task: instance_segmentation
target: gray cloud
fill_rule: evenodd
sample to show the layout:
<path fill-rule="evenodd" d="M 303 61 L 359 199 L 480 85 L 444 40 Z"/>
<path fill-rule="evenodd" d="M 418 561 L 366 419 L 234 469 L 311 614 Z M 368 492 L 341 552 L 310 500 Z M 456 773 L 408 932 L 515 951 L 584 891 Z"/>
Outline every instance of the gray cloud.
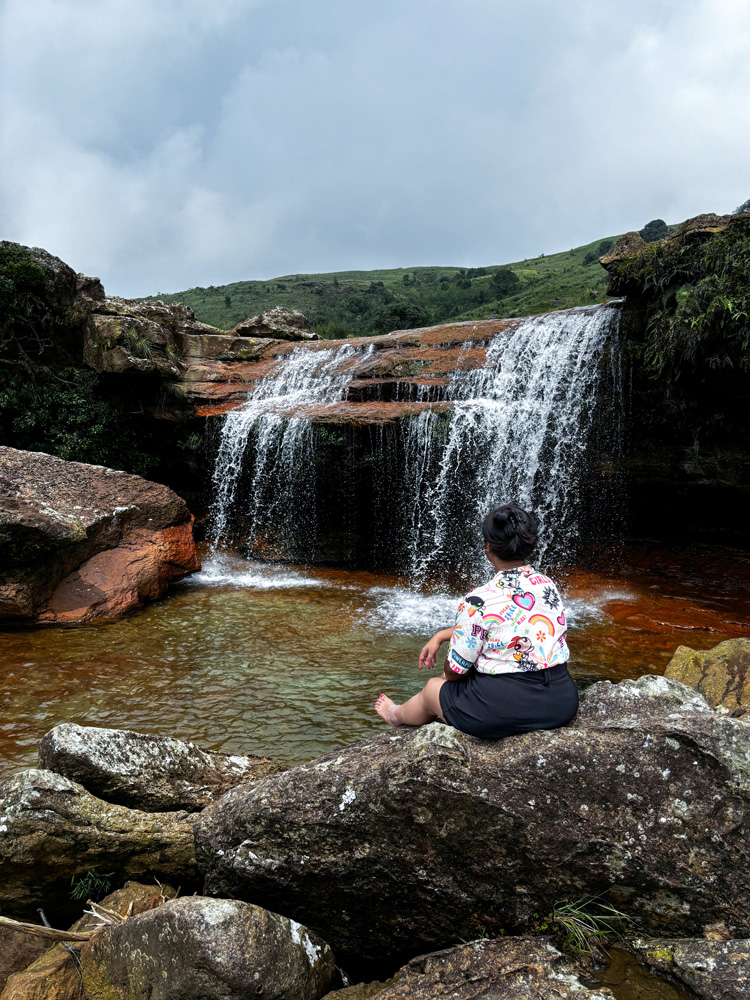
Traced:
<path fill-rule="evenodd" d="M 750 195 L 750 10 L 743 0 L 633 0 L 627 5 L 541 0 L 359 0 L 55 0 L 6 0 L 1 14 L 3 159 L 0 168 L 0 211 L 4 237 L 47 247 L 83 271 L 100 274 L 111 293 L 142 294 L 289 272 L 449 263 L 478 266 L 552 252 L 641 225 L 657 215 L 674 222 L 703 210 L 729 211 Z"/>

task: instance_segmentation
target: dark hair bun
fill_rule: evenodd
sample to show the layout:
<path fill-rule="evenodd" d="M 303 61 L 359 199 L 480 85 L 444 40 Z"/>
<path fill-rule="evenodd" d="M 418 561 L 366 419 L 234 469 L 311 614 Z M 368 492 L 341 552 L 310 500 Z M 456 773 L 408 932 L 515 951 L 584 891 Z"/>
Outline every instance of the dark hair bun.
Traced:
<path fill-rule="evenodd" d="M 482 525 L 483 536 L 493 554 L 504 561 L 525 561 L 530 557 L 537 545 L 539 534 L 539 526 L 537 518 L 533 513 L 525 511 L 515 503 L 510 503 L 492 510 L 485 518 Z"/>

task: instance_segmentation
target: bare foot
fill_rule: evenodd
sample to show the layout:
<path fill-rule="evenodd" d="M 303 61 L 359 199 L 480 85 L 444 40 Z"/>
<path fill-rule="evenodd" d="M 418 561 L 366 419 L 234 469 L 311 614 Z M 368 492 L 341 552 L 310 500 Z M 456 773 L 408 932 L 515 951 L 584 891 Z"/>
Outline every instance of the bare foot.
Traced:
<path fill-rule="evenodd" d="M 391 726 L 396 729 L 400 724 L 397 720 L 397 707 L 392 700 L 383 694 L 381 694 L 376 701 L 375 706 L 375 710 L 379 716 Z"/>

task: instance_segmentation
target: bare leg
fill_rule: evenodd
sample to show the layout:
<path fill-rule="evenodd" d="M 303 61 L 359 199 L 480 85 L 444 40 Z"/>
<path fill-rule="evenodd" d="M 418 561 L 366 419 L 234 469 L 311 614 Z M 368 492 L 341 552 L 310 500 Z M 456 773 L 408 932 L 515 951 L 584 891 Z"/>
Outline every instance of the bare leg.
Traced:
<path fill-rule="evenodd" d="M 420 692 L 401 705 L 394 704 L 392 700 L 386 696 L 381 694 L 375 704 L 375 710 L 386 722 L 394 728 L 402 725 L 413 726 L 420 726 L 438 719 L 444 723 L 440 707 L 439 696 L 440 688 L 447 681 L 443 678 L 431 678 Z"/>

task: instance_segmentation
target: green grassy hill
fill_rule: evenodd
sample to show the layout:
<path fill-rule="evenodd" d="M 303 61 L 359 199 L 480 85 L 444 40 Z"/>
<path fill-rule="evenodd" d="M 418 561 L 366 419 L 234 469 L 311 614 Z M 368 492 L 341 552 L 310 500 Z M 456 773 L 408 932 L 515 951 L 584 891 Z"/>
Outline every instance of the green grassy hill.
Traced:
<path fill-rule="evenodd" d="M 198 287 L 173 294 L 159 294 L 148 298 L 184 303 L 193 309 L 199 320 L 226 330 L 243 320 L 277 305 L 302 311 L 318 334 L 327 338 L 383 333 L 396 329 L 436 324 L 458 319 L 523 316 L 605 301 L 606 274 L 597 259 L 618 239 L 614 236 L 560 253 L 507 264 L 468 269 L 453 267 L 434 267 L 289 275 L 264 281 L 243 281 L 222 286 Z"/>

